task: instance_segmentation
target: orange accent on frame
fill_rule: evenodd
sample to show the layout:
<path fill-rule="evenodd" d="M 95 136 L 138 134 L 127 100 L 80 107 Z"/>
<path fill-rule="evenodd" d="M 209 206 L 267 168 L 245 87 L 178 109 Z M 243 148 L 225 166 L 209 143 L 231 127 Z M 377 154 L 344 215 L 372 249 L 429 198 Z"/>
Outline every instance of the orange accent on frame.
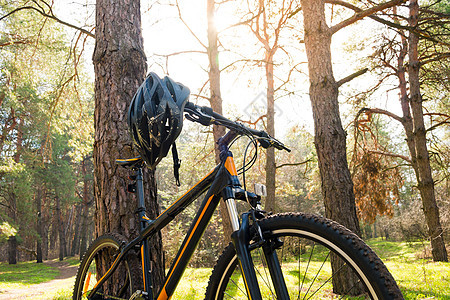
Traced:
<path fill-rule="evenodd" d="M 168 300 L 169 298 L 168 299 L 167 293 L 165 289 L 165 287 L 164 287 L 161 292 L 157 299 L 158 300 Z"/>
<path fill-rule="evenodd" d="M 111 266 L 108 270 L 97 282 L 93 288 L 94 289 L 96 288 L 99 282 L 103 279 L 114 264 L 119 258 L 120 256 L 119 254 Z"/>
<path fill-rule="evenodd" d="M 165 288 L 172 275 L 184 252 L 191 239 L 197 228 L 203 216 L 210 204 L 214 196 L 213 194 L 208 200 L 196 223 L 183 248 L 176 262 L 173 267 L 172 271 L 169 275 L 166 280 L 166 282 L 160 294 L 157 299 L 158 300 L 164 300 L 168 299 L 167 294 Z"/>
<path fill-rule="evenodd" d="M 237 173 L 234 161 L 232 156 L 228 156 L 225 162 L 225 167 L 231 175 L 236 176 L 237 176 Z"/>
<path fill-rule="evenodd" d="M 176 203 L 187 194 L 201 182 L 211 174 L 214 170 L 214 169 L 212 170 L 199 181 L 186 192 L 179 198 L 173 203 L 165 210 L 159 215 L 161 215 Z"/>
<path fill-rule="evenodd" d="M 144 287 L 144 291 L 146 291 L 145 273 L 144 262 L 144 249 L 142 244 L 141 249 L 141 257 L 142 265 L 143 279 Z"/>
<path fill-rule="evenodd" d="M 246 278 L 244 274 L 241 262 L 239 260 L 239 264 L 241 269 L 241 273 L 244 280 L 244 282 L 246 289 L 249 300 L 252 300 L 251 297 L 250 291 L 248 285 Z"/>
<path fill-rule="evenodd" d="M 89 272 L 85 284 L 83 291 L 83 296 L 86 293 L 89 286 L 90 280 L 92 273 L 93 272 Z"/>

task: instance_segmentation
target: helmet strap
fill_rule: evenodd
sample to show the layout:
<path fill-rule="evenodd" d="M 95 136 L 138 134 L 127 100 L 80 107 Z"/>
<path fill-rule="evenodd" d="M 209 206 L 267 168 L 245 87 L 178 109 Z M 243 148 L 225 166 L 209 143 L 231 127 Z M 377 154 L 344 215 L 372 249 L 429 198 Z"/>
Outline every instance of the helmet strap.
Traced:
<path fill-rule="evenodd" d="M 176 185 L 179 186 L 180 186 L 179 173 L 179 169 L 181 165 L 181 161 L 178 157 L 178 153 L 177 151 L 176 144 L 175 141 L 172 145 L 172 153 L 174 165 L 174 176 L 176 181 Z"/>

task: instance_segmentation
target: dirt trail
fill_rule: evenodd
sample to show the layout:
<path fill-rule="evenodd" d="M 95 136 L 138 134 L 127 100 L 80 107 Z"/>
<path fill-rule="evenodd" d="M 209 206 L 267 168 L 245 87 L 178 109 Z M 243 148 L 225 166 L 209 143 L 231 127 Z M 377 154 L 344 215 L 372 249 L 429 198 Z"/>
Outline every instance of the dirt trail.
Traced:
<path fill-rule="evenodd" d="M 30 286 L 26 288 L 5 290 L 0 290 L 0 300 L 25 299 L 52 299 L 52 294 L 54 295 L 58 291 L 62 289 L 73 287 L 77 270 L 77 266 L 70 266 L 67 262 L 53 261 L 49 261 L 44 263 L 45 264 L 59 269 L 60 275 L 53 280 L 43 283 Z"/>

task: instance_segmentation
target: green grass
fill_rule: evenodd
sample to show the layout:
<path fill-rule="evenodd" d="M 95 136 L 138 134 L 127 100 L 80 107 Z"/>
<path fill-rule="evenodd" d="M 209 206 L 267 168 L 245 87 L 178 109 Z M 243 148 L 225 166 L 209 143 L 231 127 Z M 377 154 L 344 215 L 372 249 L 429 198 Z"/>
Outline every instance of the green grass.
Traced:
<path fill-rule="evenodd" d="M 208 282 L 212 269 L 210 268 L 187 268 L 172 298 L 173 299 L 181 299 L 185 300 L 192 299 L 204 299 L 206 289 Z"/>
<path fill-rule="evenodd" d="M 366 241 L 383 261 L 389 270 L 393 275 L 403 294 L 406 299 L 441 299 L 450 300 L 450 263 L 434 262 L 429 259 L 418 258 L 424 256 L 425 246 L 420 242 L 409 243 L 403 242 L 398 242 L 382 241 L 378 239 Z"/>
<path fill-rule="evenodd" d="M 53 294 L 51 298 L 47 298 L 47 299 L 58 300 L 68 300 L 72 299 L 73 286 L 69 287 L 71 288 L 66 288 L 58 290 L 57 292 Z"/>
<path fill-rule="evenodd" d="M 71 266 L 79 265 L 80 263 L 80 259 L 77 257 L 68 257 L 70 258 L 65 258 L 64 261 L 66 262 Z"/>
<path fill-rule="evenodd" d="M 10 265 L 7 263 L 0 263 L 0 289 L 12 289 L 24 287 L 35 284 L 37 284 L 52 280 L 59 275 L 58 269 L 50 267 L 46 265 L 42 264 L 38 264 L 35 262 L 21 262 L 14 265 Z"/>
<path fill-rule="evenodd" d="M 395 278 L 406 299 L 437 299 L 450 300 L 450 263 L 436 263 L 427 258 L 423 259 L 424 245 L 419 242 L 412 243 L 384 241 L 378 239 L 374 239 L 367 242 L 381 258 Z M 25 287 L 34 284 L 39 284 L 53 279 L 60 273 L 56 269 L 33 262 L 24 262 L 12 266 L 5 263 L 0 263 L 0 290 Z M 203 299 L 211 271 L 209 268 L 188 268 L 178 286 L 172 299 L 181 299 L 185 300 L 198 299 Z M 72 286 L 67 286 L 48 293 L 43 299 L 63 300 L 71 299 Z M 79 263 L 78 259 L 68 259 L 69 264 L 74 265 Z"/>
<path fill-rule="evenodd" d="M 7 294 L 9 290 L 26 288 L 32 285 L 45 283 L 56 278 L 60 273 L 58 269 L 44 264 L 38 264 L 34 261 L 30 262 L 20 262 L 15 265 L 10 265 L 6 263 L 0 263 L 0 295 L 6 292 Z M 41 299 L 68 300 L 72 298 L 72 294 L 74 277 L 66 280 L 68 282 L 67 287 L 65 281 L 60 283 L 52 289 L 50 289 L 42 295 L 31 297 L 34 299 Z M 68 258 L 63 260 L 70 265 L 78 265 L 80 261 L 78 258 Z"/>

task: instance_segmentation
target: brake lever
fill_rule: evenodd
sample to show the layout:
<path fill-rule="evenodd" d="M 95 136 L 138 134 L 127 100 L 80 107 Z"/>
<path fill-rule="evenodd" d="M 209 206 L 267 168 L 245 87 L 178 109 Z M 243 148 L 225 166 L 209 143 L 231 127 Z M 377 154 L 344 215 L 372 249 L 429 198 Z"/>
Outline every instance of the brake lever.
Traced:
<path fill-rule="evenodd" d="M 284 143 L 279 142 L 278 148 L 276 145 L 275 147 L 280 150 L 284 150 L 288 152 L 291 152 L 291 149 L 290 149 L 283 144 Z"/>
<path fill-rule="evenodd" d="M 274 138 L 272 138 L 270 142 L 272 146 L 279 150 L 284 150 L 288 152 L 291 152 L 291 149 L 287 148 L 284 144 Z"/>
<path fill-rule="evenodd" d="M 290 151 L 292 150 L 287 147 L 281 142 L 267 134 L 267 136 L 268 137 L 262 138 L 258 140 L 261 146 L 266 149 L 273 146 L 274 147 L 279 150 L 284 150 L 288 152 L 292 152 Z"/>

